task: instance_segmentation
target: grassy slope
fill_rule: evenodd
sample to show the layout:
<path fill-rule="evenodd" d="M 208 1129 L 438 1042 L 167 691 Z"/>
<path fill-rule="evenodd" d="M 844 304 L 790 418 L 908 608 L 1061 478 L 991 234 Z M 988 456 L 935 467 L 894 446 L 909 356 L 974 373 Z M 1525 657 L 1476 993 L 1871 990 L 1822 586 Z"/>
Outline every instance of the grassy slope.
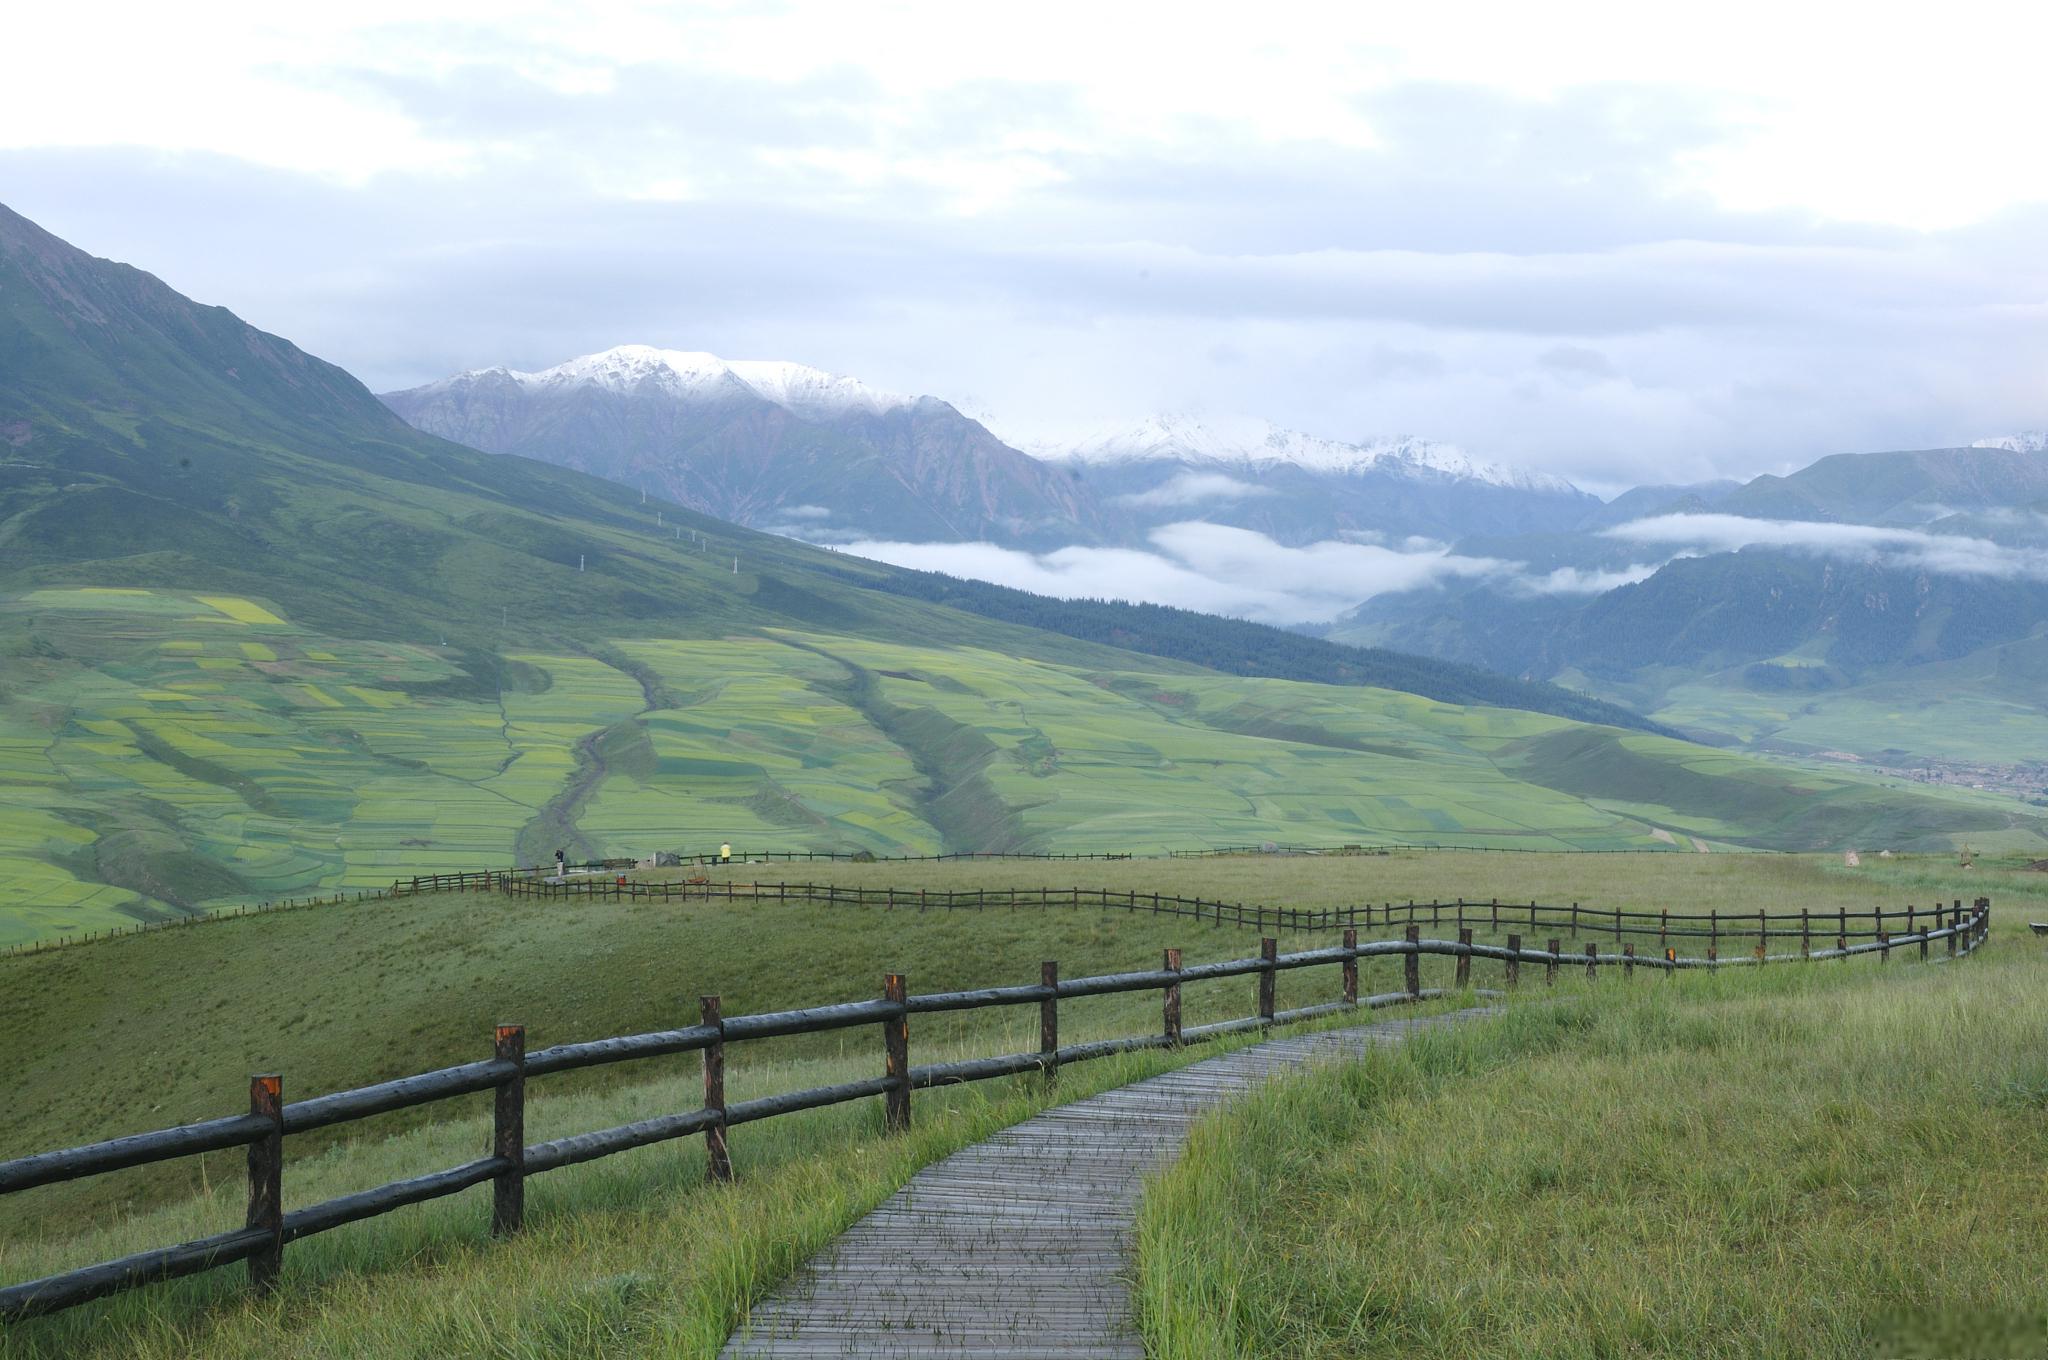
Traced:
<path fill-rule="evenodd" d="M 319 909 L 207 925 L 0 965 L 0 995 L 44 998 L 0 1013 L 0 1025 L 47 1058 L 32 1073 L 31 1120 L 11 1119 L 0 1155 L 56 1138 L 97 1136 L 224 1108 L 251 1067 L 280 1066 L 293 1092 L 476 1055 L 491 1019 L 524 1018 L 539 1042 L 674 1021 L 698 990 L 722 989 L 729 1013 L 818 995 L 859 996 L 885 966 L 907 966 L 916 989 L 1031 977 L 1039 957 L 1060 957 L 1067 974 L 1149 963 L 1164 942 L 1187 946 L 1190 958 L 1238 956 L 1251 939 L 1179 922 L 1062 911 L 948 916 L 844 911 L 821 921 L 774 909 L 793 962 L 765 960 L 763 909 L 555 908 L 446 896 L 392 907 Z M 227 1277 L 148 1292 L 0 1338 L 2 1356 L 710 1355 L 741 1304 L 927 1159 L 1034 1108 L 1030 1082 L 919 1097 L 919 1136 L 911 1145 L 879 1137 L 867 1106 L 747 1128 L 733 1138 L 743 1180 L 732 1190 L 702 1189 L 697 1147 L 655 1149 L 534 1183 L 535 1234 L 506 1248 L 483 1245 L 478 1194 L 356 1227 L 292 1250 L 287 1295 L 274 1305 L 245 1305 Z M 1257 860 L 1066 866 L 1085 884 L 1144 868 L 1161 888 L 1315 903 L 1369 897 L 1535 895 L 1691 911 L 1791 902 L 1855 907 L 1993 893 L 2005 925 L 2048 910 L 2043 877 L 1908 859 L 1855 874 L 1810 858 L 1445 855 L 1339 860 Z M 70 1237 L 78 1201 L 54 1189 L 17 1198 L 0 1254 L 0 1276 L 11 1279 L 221 1226 L 240 1212 L 234 1159 L 213 1159 L 196 1198 L 163 1200 L 166 1184 L 125 1176 L 128 1208 L 160 1206 L 125 1224 Z M 290 1205 L 472 1157 L 488 1126 L 476 1102 L 447 1107 L 448 1122 L 404 1129 L 370 1126 L 361 1141 L 327 1149 L 297 1139 L 286 1185 Z M 695 1103 L 695 1065 L 685 1058 L 621 1075 L 648 1085 L 537 1083 L 529 1136 L 539 1139 Z M 841 1039 L 778 1041 L 729 1055 L 733 1097 L 871 1073 L 873 1036 L 851 1031 Z M 922 1020 L 912 1034 L 917 1057 L 1029 1047 L 1036 1015 L 977 1013 L 949 1037 Z M 1074 1037 L 1151 1025 L 1153 998 L 1069 1008 L 1064 1027 Z M 1189 988 L 1190 1022 L 1246 1009 L 1248 983 Z M 969 885 L 1015 865 L 922 866 L 902 884 Z M 1141 1065 L 1067 1073 L 1068 1095 L 1144 1070 Z M 1322 995 L 1332 979 L 1282 978 L 1282 1005 Z M 191 1015 L 176 1030 L 124 1017 L 143 1006 Z M 263 1000 L 281 964 L 306 996 Z M 171 1075 L 165 1097 L 137 1078 L 150 1064 Z M 2031 966 L 2027 940 L 1997 947 Z M 1689 976 L 1672 995 L 1712 990 Z M 888 866 L 840 866 L 851 879 Z M 88 1200 L 103 1215 L 123 1201 Z"/>
<path fill-rule="evenodd" d="M 1117 850 L 1234 840 L 1477 839 L 1554 847 L 1637 843 L 1664 822 L 1709 839 L 1810 847 L 1779 815 L 1740 825 L 1716 810 L 1743 800 L 1708 796 L 1699 808 L 1602 808 L 1549 782 L 1538 764 L 1503 772 L 1501 737 L 1549 732 L 1559 719 L 1405 699 L 1357 681 L 1602 717 L 1577 697 L 1393 654 L 1362 657 L 1246 625 L 1105 605 L 1078 609 L 1004 594 L 1000 620 L 892 592 L 932 581 L 705 519 L 568 470 L 461 448 L 411 431 L 344 372 L 129 268 L 85 256 L 0 208 L 0 724 L 0 942 L 103 928 L 232 902 L 374 883 L 405 872 L 543 858 L 554 848 L 670 848 L 694 838 L 911 851 L 1067 842 Z M 1909 824 L 1934 843 L 2001 824 L 1994 810 L 1905 797 L 1898 808 L 1864 807 L 1828 835 Z M 1188 662 L 1298 680 L 1220 679 Z M 1858 802 L 1830 779 L 1825 802 Z M 1134 655 L 1115 640 L 1184 658 Z"/>
<path fill-rule="evenodd" d="M 1148 1192 L 1139 1246 L 1148 1352 L 1168 1360 L 1229 1356 L 2034 1356 L 2048 1338 L 2048 1293 L 2035 1266 L 2048 1212 L 2035 1188 L 2048 1173 L 2048 1069 L 2023 1023 L 2039 990 L 2039 952 L 2009 894 L 2003 924 L 1985 952 L 1958 966 L 1780 968 L 1596 992 L 1279 1086 L 1199 1129 L 1186 1158 Z"/>
<path fill-rule="evenodd" d="M 1526 848 L 1656 848 L 1656 833 L 1772 848 L 1942 846 L 1967 835 L 1983 848 L 2040 846 L 2044 822 L 2009 803 L 1888 788 L 1851 773 L 1802 774 L 1699 747 L 1515 710 L 1459 707 L 1383 690 L 1152 668 L 1169 664 L 1121 655 L 1035 656 L 969 636 L 948 647 L 793 629 L 692 640 L 619 637 L 583 652 L 506 646 L 476 673 L 438 647 L 357 641 L 304 627 L 274 601 L 168 592 L 45 589 L 0 607 L 0 637 L 17 640 L 9 684 L 0 695 L 0 943 L 87 932 L 239 902 L 378 885 L 412 874 L 588 854 L 708 847 L 868 849 L 883 854 L 995 848 L 1138 851 L 1263 842 L 1424 841 Z"/>

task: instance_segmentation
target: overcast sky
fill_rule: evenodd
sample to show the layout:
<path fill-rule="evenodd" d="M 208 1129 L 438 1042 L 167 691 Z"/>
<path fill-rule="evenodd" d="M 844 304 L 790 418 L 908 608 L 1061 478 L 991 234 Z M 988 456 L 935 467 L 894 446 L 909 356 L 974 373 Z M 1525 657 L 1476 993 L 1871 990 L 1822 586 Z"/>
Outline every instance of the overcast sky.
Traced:
<path fill-rule="evenodd" d="M 1014 440 L 1167 410 L 1256 415 L 1331 438 L 1414 432 L 1611 491 L 1627 483 L 1787 470 L 1826 452 L 1953 443 L 2048 422 L 2048 200 L 2040 138 L 2042 22 L 2015 5 L 1465 6 L 792 4 L 638 7 L 371 1 L 344 6 L 32 6 L 12 15 L 0 110 L 0 199 L 89 250 L 133 262 L 351 369 L 380 390 L 497 362 L 532 368 L 626 341 L 805 362 L 953 401 Z"/>

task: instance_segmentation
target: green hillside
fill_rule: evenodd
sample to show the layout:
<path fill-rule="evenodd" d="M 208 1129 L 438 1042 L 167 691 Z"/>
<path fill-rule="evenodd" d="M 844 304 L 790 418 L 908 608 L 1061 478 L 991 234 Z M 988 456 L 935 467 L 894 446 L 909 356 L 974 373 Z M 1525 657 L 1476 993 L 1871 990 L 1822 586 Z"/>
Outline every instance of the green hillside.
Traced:
<path fill-rule="evenodd" d="M 1780 848 L 2039 844 L 2047 824 L 2010 803 L 1753 766 L 1644 732 L 1617 746 L 1634 715 L 1563 691 L 1391 653 L 1366 654 L 1247 625 L 1117 605 L 1076 606 L 962 588 L 702 518 L 583 474 L 449 444 L 409 429 L 347 374 L 131 268 L 91 258 L 0 208 L 0 944 L 97 930 L 231 903 L 377 884 L 424 871 L 714 844 L 912 852 L 1014 848 L 1149 850 L 1248 842 L 1434 841 L 1554 849 L 1720 844 Z M 1605 789 L 1585 741 L 1628 753 L 1629 792 Z"/>

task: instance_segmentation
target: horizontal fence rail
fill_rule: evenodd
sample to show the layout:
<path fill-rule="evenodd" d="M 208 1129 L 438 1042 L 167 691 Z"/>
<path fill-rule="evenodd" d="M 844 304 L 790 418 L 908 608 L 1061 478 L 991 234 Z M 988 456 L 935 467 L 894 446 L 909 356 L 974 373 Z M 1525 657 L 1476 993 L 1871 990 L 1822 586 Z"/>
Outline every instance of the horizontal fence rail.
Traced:
<path fill-rule="evenodd" d="M 1540 965 L 1552 983 L 1562 967 L 1656 969 L 1664 973 L 1795 960 L 1843 959 L 1913 947 L 1924 960 L 1938 941 L 1949 957 L 1969 954 L 1989 935 L 1990 901 L 1979 897 L 1967 914 L 1930 918 L 1915 932 L 1773 956 L 1763 942 L 1734 958 L 1636 955 L 1633 943 L 1606 955 L 1590 940 L 1579 955 L 1552 938 L 1544 950 L 1524 948 L 1517 932 L 1503 945 L 1475 943 L 1468 925 L 1456 940 L 1422 939 L 1419 924 L 1407 924 L 1404 939 L 1360 942 L 1353 926 L 1338 945 L 1284 953 L 1266 936 L 1259 957 L 1183 965 L 1179 949 L 1166 949 L 1160 969 L 1061 980 L 1056 961 L 1043 964 L 1038 983 L 911 996 L 902 974 L 887 975 L 880 999 L 724 1018 L 718 997 L 704 997 L 696 1026 L 526 1050 L 523 1026 L 498 1025 L 490 1058 L 288 1103 L 278 1073 L 251 1077 L 247 1113 L 0 1162 L 0 1195 L 211 1151 L 247 1148 L 249 1195 L 244 1228 L 0 1288 L 0 1321 L 15 1323 L 141 1286 L 246 1261 L 252 1289 L 274 1289 L 284 1246 L 292 1241 L 488 1183 L 492 1186 L 491 1232 L 500 1236 L 521 1230 L 526 1178 L 629 1150 L 703 1133 L 711 1178 L 731 1178 L 727 1134 L 735 1125 L 880 1096 L 888 1132 L 908 1130 L 915 1090 L 1036 1072 L 1050 1083 L 1064 1065 L 1140 1050 L 1163 1049 L 1340 1013 L 1453 995 L 1470 987 L 1473 959 L 1501 963 L 1504 987 L 1516 987 L 1522 964 Z M 289 1135 L 486 1091 L 493 1097 L 492 1155 L 288 1212 L 282 1207 L 283 1142 Z M 531 1145 L 524 1141 L 524 1114 L 528 1079 L 564 1071 L 692 1051 L 703 1053 L 703 1107 Z M 723 1090 L 727 1044 L 866 1025 L 882 1030 L 883 1072 L 875 1078 L 727 1103 Z M 920 1066 L 910 1064 L 909 1017 L 994 1006 L 1038 1006 L 1041 1020 L 1039 1050 Z M 1149 1034 L 1061 1045 L 1057 1010 L 1062 1000 L 1144 991 L 1160 992 L 1162 1024 Z M 1255 1015 L 1183 1029 L 1180 994 L 1184 985 L 1245 977 L 1257 979 Z M 1338 1000 L 1277 1011 L 1275 981 L 1279 972 L 1333 966 L 1340 971 Z M 1401 990 L 1360 997 L 1359 962 L 1399 958 L 1403 969 Z M 1419 963 L 1425 955 L 1455 960 L 1455 986 L 1450 990 L 1422 988 Z"/>

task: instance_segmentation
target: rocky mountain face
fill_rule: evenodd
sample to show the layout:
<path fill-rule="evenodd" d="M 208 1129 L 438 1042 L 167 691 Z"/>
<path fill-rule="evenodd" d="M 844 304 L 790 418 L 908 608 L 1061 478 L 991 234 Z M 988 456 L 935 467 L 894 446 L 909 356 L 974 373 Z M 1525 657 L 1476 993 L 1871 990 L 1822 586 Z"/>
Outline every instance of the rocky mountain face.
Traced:
<path fill-rule="evenodd" d="M 392 410 L 422 430 L 496 453 L 519 454 L 598 475 L 731 521 L 824 542 L 860 539 L 987 540 L 1030 546 L 1100 541 L 1113 532 L 1110 521 L 1065 473 L 1011 448 L 943 400 L 881 392 L 853 380 L 787 362 L 726 362 L 708 354 L 625 346 L 533 373 L 487 368 L 382 397 Z"/>

